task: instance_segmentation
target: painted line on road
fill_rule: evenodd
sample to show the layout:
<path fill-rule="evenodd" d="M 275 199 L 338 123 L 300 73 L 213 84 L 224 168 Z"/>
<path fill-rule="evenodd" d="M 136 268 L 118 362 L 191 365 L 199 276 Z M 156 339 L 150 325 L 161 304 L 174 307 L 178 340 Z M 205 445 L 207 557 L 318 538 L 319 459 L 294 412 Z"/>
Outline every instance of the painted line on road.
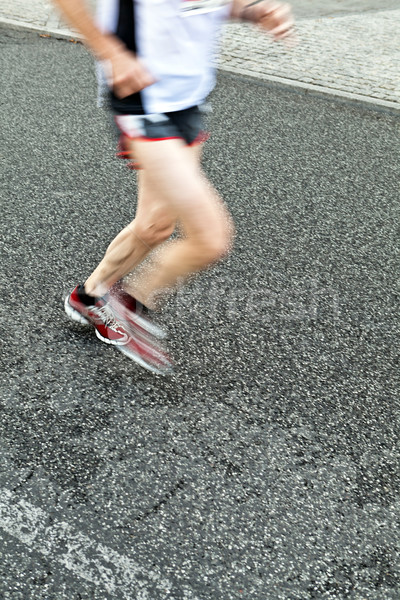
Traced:
<path fill-rule="evenodd" d="M 16 498 L 16 494 L 5 488 L 0 488 L 0 528 L 30 548 L 63 566 L 79 578 L 105 589 L 107 593 L 127 600 L 153 600 L 150 591 L 156 589 L 158 600 L 173 600 L 172 583 L 160 573 L 142 566 L 125 556 L 82 533 L 64 521 L 54 521 L 50 524 L 50 515 L 40 508 L 25 500 Z M 185 600 L 199 600 L 187 589 L 184 593 Z"/>

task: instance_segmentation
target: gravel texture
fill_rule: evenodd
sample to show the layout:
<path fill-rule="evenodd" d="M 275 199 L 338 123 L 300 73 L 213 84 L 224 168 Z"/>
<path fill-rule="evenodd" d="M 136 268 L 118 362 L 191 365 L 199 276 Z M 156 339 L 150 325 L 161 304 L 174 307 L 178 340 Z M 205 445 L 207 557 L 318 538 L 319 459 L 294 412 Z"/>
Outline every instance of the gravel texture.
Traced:
<path fill-rule="evenodd" d="M 0 597 L 5 600 L 398 600 L 400 591 L 398 299 L 399 249 L 399 120 L 392 116 L 276 89 L 235 76 L 223 75 L 213 96 L 212 137 L 205 149 L 204 168 L 231 208 L 237 227 L 235 251 L 227 261 L 198 279 L 168 303 L 161 318 L 169 330 L 178 368 L 171 378 L 153 376 L 97 340 L 93 333 L 67 321 L 61 298 L 94 267 L 111 239 L 134 214 L 134 176 L 116 159 L 104 112 L 95 107 L 95 87 L 91 60 L 81 45 L 2 29 L 1 86 L 4 94 L 0 121 L 3 134 L 1 222 L 1 315 L 2 331 L 0 427 Z"/>

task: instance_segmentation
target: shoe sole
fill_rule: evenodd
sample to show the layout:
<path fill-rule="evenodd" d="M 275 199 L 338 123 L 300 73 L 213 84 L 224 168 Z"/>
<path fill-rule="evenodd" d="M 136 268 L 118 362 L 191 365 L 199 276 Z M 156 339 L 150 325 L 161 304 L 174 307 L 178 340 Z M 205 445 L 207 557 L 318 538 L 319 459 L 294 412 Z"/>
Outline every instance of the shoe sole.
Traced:
<path fill-rule="evenodd" d="M 108 344 L 116 347 L 129 358 L 144 368 L 156 374 L 163 375 L 171 374 L 173 371 L 172 366 L 165 367 L 165 369 L 161 369 L 151 365 L 142 359 L 140 356 L 127 351 L 124 347 L 125 344 L 116 344 L 111 342 L 107 339 L 103 338 L 96 328 L 95 329 L 96 336 L 102 341 Z M 93 324 L 80 313 L 70 305 L 68 295 L 65 299 L 64 306 L 67 316 L 72 320 L 86 326 Z"/>
<path fill-rule="evenodd" d="M 103 337 L 91 321 L 86 318 L 78 311 L 71 306 L 69 302 L 69 296 L 66 296 L 64 303 L 64 308 L 67 315 L 70 319 L 81 324 L 86 326 L 91 325 L 94 327 L 96 335 L 101 341 L 109 345 L 120 347 L 126 344 L 129 342 L 129 337 L 126 342 L 113 342 L 107 338 Z"/>
<path fill-rule="evenodd" d="M 71 306 L 69 302 L 69 297 L 68 295 L 65 299 L 64 304 L 64 308 L 67 315 L 70 319 L 83 325 L 89 325 L 91 324 L 89 320 L 85 318 L 82 314 Z"/>

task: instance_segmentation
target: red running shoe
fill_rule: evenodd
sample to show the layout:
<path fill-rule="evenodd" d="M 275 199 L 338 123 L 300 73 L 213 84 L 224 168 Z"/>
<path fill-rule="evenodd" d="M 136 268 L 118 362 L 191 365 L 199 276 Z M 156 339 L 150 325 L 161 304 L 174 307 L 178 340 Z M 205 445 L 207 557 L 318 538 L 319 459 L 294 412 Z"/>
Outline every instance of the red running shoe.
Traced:
<path fill-rule="evenodd" d="M 95 327 L 95 331 L 98 338 L 106 343 L 118 346 L 122 346 L 128 343 L 130 339 L 129 336 L 122 326 L 118 323 L 112 310 L 107 302 L 103 299 L 96 300 L 94 304 L 89 306 L 82 301 L 77 292 L 78 286 L 65 299 L 64 305 L 66 314 L 73 320 L 82 324 L 91 324 Z"/>
<path fill-rule="evenodd" d="M 122 324 L 125 330 L 133 337 L 140 335 L 148 334 L 152 337 L 160 339 L 166 338 L 166 333 L 151 320 L 151 311 L 123 289 L 121 284 L 118 283 L 113 286 L 105 297 L 118 321 Z"/>
<path fill-rule="evenodd" d="M 144 333 L 142 337 L 138 332 L 135 336 L 131 336 L 127 344 L 117 346 L 117 348 L 131 359 L 148 370 L 161 375 L 171 374 L 173 370 L 173 364 L 170 358 L 157 340 Z"/>

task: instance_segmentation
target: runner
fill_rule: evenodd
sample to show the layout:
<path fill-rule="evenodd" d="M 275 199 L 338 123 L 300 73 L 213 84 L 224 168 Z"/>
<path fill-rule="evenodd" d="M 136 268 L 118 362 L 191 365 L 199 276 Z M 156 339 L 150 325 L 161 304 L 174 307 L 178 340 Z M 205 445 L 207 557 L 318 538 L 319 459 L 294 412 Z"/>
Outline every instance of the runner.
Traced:
<path fill-rule="evenodd" d="M 200 167 L 201 144 L 207 137 L 203 127 L 204 103 L 215 82 L 214 53 L 222 22 L 229 18 L 252 22 L 269 32 L 275 40 L 287 39 L 293 32 L 293 22 L 289 5 L 265 0 L 257 2 L 220 0 L 100 0 L 97 22 L 90 15 L 83 0 L 53 0 L 67 19 L 83 36 L 100 65 L 100 84 L 107 87 L 108 100 L 120 133 L 120 154 L 138 165 L 138 204 L 135 218 L 110 244 L 103 259 L 84 284 L 78 285 L 65 300 L 65 311 L 75 321 L 92 324 L 101 340 L 115 346 L 143 366 L 157 373 L 169 371 L 173 365 L 161 345 L 164 332 L 153 323 L 151 314 L 163 296 L 189 277 L 222 259 L 231 248 L 234 229 L 228 210 L 216 191 L 206 179 Z M 151 252 L 151 257 L 131 285 L 123 281 Z M 170 241 L 171 234 L 177 230 L 180 236 Z"/>

